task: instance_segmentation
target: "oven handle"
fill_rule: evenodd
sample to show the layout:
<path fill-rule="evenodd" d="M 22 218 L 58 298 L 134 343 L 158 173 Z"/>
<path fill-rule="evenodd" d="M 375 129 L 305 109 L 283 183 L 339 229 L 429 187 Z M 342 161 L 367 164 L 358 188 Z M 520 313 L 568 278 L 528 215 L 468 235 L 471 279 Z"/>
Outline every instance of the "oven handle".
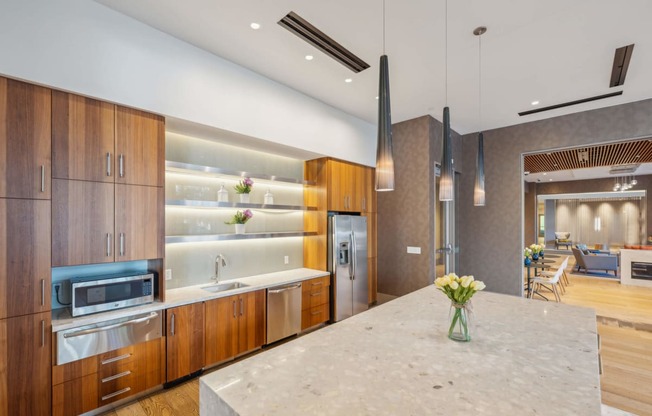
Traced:
<path fill-rule="evenodd" d="M 144 317 L 139 318 L 131 320 L 116 324 L 106 326 L 102 327 L 92 328 L 75 332 L 62 334 L 64 338 L 71 338 L 79 336 L 91 334 L 105 331 L 129 325 L 145 322 L 158 316 L 158 312 L 151 312 L 150 314 Z"/>

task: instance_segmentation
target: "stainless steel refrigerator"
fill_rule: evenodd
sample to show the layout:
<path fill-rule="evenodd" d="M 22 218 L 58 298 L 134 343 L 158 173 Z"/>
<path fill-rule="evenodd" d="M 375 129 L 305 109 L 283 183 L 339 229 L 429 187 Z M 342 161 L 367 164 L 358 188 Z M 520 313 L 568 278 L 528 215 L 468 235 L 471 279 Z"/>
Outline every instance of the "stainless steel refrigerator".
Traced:
<path fill-rule="evenodd" d="M 368 309 L 367 232 L 367 217 L 343 215 L 334 215 L 330 214 L 328 224 L 328 258 L 329 270 L 333 277 L 332 292 L 332 320 L 336 322 Z"/>

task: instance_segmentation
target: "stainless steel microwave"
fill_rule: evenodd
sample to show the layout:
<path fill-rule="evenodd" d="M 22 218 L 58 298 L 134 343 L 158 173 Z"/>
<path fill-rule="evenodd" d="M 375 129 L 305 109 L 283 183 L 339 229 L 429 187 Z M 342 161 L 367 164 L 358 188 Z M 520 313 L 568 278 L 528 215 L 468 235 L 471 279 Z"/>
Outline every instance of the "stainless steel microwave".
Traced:
<path fill-rule="evenodd" d="M 122 275 L 98 276 L 71 279 L 72 300 L 71 311 L 73 317 L 82 315 L 140 305 L 153 302 L 154 298 L 154 273 L 123 276 Z"/>

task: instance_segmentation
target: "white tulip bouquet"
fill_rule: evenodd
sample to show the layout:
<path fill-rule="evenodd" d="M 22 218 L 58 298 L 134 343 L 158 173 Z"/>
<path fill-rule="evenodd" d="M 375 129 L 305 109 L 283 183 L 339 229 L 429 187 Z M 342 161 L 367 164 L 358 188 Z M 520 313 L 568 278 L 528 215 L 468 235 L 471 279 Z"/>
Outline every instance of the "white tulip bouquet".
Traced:
<path fill-rule="evenodd" d="M 458 341 L 470 341 L 469 318 L 469 309 L 467 304 L 473 295 L 477 292 L 482 290 L 487 286 L 481 281 L 475 280 L 473 276 L 466 276 L 458 277 L 454 272 L 435 279 L 435 286 L 441 291 L 452 301 L 451 311 L 455 310 L 449 318 L 451 322 L 448 333 L 448 338 Z"/>

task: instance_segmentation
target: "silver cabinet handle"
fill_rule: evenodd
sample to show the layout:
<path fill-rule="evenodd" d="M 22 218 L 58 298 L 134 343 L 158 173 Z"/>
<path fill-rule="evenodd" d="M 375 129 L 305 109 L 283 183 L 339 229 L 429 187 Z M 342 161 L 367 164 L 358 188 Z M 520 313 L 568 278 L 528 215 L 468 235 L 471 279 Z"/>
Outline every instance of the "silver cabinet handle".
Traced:
<path fill-rule="evenodd" d="M 322 285 L 323 283 L 323 281 L 318 281 L 320 282 L 315 282 L 311 283 L 311 286 Z"/>
<path fill-rule="evenodd" d="M 111 256 L 111 235 L 112 234 L 108 233 L 106 235 L 106 255 L 107 257 Z"/>
<path fill-rule="evenodd" d="M 298 284 L 277 289 L 268 289 L 268 292 L 274 294 L 283 292 L 289 290 L 294 289 L 301 288 L 301 283 Z"/>
<path fill-rule="evenodd" d="M 112 153 L 108 152 L 106 154 L 106 174 L 107 176 L 111 176 L 111 154 Z"/>
<path fill-rule="evenodd" d="M 119 361 L 129 358 L 132 354 L 130 353 L 128 353 L 126 354 L 104 360 L 101 361 L 101 365 L 104 365 Z"/>
<path fill-rule="evenodd" d="M 145 322 L 158 316 L 158 312 L 152 312 L 146 316 L 139 318 L 111 325 L 93 328 L 88 329 L 74 332 L 66 333 L 62 336 L 65 338 L 71 338 L 84 335 L 100 332 L 135 324 Z"/>
<path fill-rule="evenodd" d="M 171 318 L 171 335 L 175 336 L 175 315 L 176 314 L 172 313 Z"/>
<path fill-rule="evenodd" d="M 362 199 L 362 210 L 365 211 L 366 209 L 366 199 L 364 196 Z"/>
<path fill-rule="evenodd" d="M 240 316 L 242 316 L 244 312 L 243 303 L 243 298 L 240 298 Z"/>
<path fill-rule="evenodd" d="M 120 177 L 124 177 L 124 156 L 125 155 L 121 154 L 119 156 L 119 175 Z"/>
<path fill-rule="evenodd" d="M 121 378 L 127 376 L 131 374 L 131 371 L 129 370 L 126 371 L 112 376 L 107 377 L 102 379 L 101 382 L 104 383 Z"/>
<path fill-rule="evenodd" d="M 101 400 L 103 401 L 112 398 L 130 391 L 131 390 L 130 386 L 110 394 L 103 396 L 102 396 Z"/>
<path fill-rule="evenodd" d="M 236 302 L 235 300 L 232 302 L 233 306 L 233 317 L 236 318 Z"/>
<path fill-rule="evenodd" d="M 322 312 L 320 309 L 319 311 L 315 311 L 311 312 L 311 315 L 317 315 L 322 313 Z"/>
<path fill-rule="evenodd" d="M 124 256 L 125 254 L 125 235 L 124 233 L 120 233 L 120 249 L 119 254 L 120 256 Z"/>
<path fill-rule="evenodd" d="M 318 296 L 322 295 L 321 294 L 321 292 L 322 291 L 310 294 L 311 297 Z"/>
<path fill-rule="evenodd" d="M 41 347 L 44 347 L 45 345 L 45 321 L 43 320 L 42 319 L 40 323 L 41 327 Z"/>
<path fill-rule="evenodd" d="M 44 306 L 45 304 L 45 279 L 41 279 L 41 306 Z"/>
<path fill-rule="evenodd" d="M 41 178 L 41 183 L 40 192 L 45 192 L 45 166 L 43 165 L 42 164 L 40 168 Z"/>

